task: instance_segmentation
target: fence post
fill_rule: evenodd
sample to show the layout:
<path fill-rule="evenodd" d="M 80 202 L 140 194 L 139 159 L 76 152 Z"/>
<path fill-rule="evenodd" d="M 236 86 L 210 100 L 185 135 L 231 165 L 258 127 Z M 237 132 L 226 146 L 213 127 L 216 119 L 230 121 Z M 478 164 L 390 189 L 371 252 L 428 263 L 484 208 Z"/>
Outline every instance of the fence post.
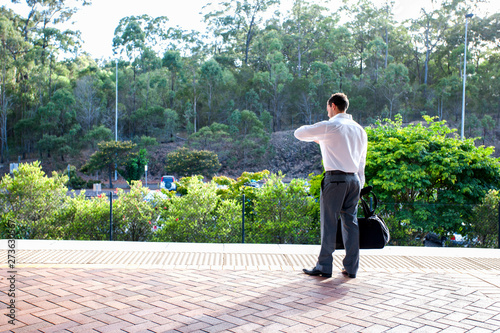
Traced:
<path fill-rule="evenodd" d="M 245 194 L 243 194 L 242 199 L 242 243 L 245 243 Z"/>
<path fill-rule="evenodd" d="M 110 206 L 110 223 L 109 236 L 109 240 L 112 241 L 113 239 L 113 226 L 112 228 L 113 220 L 113 193 L 111 192 L 109 192 Z"/>

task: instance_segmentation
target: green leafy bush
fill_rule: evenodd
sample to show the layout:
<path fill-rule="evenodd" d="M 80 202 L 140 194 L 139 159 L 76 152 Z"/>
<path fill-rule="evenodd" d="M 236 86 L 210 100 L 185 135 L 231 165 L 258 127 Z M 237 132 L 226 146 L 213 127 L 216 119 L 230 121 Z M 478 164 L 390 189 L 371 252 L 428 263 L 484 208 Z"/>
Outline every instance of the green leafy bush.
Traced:
<path fill-rule="evenodd" d="M 176 174 L 180 176 L 187 176 L 202 175 L 206 177 L 210 177 L 214 176 L 221 166 L 216 153 L 204 150 L 190 150 L 184 147 L 172 152 L 167 155 L 167 161 L 166 172 Z"/>
<path fill-rule="evenodd" d="M 65 205 L 68 200 L 66 184 L 68 180 L 67 175 L 58 175 L 55 171 L 50 178 L 42 170 L 40 163 L 38 161 L 31 163 L 25 163 L 19 164 L 18 170 L 14 172 L 14 176 L 5 175 L 0 182 L 0 211 L 2 214 L 2 233 L 7 232 L 9 221 L 16 225 L 16 230 L 15 237 L 23 239 L 44 239 L 58 236 L 62 221 L 55 219 L 59 210 Z"/>
<path fill-rule="evenodd" d="M 75 166 L 70 166 L 69 179 L 66 185 L 68 187 L 75 190 L 84 188 L 86 185 L 86 181 L 81 177 L 77 175 Z M 66 173 L 67 176 L 67 170 L 64 170 L 59 172 L 60 175 L 64 175 Z"/>
<path fill-rule="evenodd" d="M 477 205 L 473 208 L 472 213 L 469 217 L 462 231 L 471 245 L 492 248 L 498 248 L 498 232 L 500 232 L 499 227 L 499 215 L 500 191 L 496 190 L 490 190 L 479 205 Z"/>
<path fill-rule="evenodd" d="M 249 224 L 247 234 L 250 242 L 263 243 L 288 243 L 317 244 L 319 241 L 319 222 L 318 217 L 313 213 L 318 211 L 316 202 L 313 197 L 309 195 L 305 180 L 301 179 L 294 179 L 288 184 L 283 183 L 283 176 L 280 172 L 279 174 L 271 174 L 264 186 L 255 192 L 256 197 L 254 202 L 255 220 Z"/>
<path fill-rule="evenodd" d="M 137 181 L 133 181 L 129 192 L 126 192 L 122 189 L 117 189 L 117 194 L 118 198 L 113 202 L 113 211 L 114 217 L 113 222 L 115 239 L 126 241 L 147 241 L 151 239 L 152 235 L 152 223 L 154 215 L 154 207 L 143 199 L 149 190 L 143 187 L 141 182 Z"/>
<path fill-rule="evenodd" d="M 94 198 L 88 199 L 85 195 L 85 191 L 81 191 L 79 195 L 68 201 L 58 214 L 57 219 L 63 222 L 60 229 L 60 233 L 57 238 L 71 240 L 109 240 L 110 208 L 109 198 L 104 194 Z"/>
<path fill-rule="evenodd" d="M 127 159 L 123 163 L 123 167 L 119 169 L 119 173 L 126 179 L 126 181 L 130 183 L 132 181 L 140 180 L 145 173 L 145 167 L 148 162 L 148 156 L 146 149 L 140 149 L 138 153 L 130 153 Z"/>
<path fill-rule="evenodd" d="M 160 241 L 177 242 L 235 242 L 240 239 L 241 231 L 241 210 L 241 205 L 236 199 L 229 199 L 223 200 L 216 195 L 217 188 L 215 182 L 203 183 L 199 177 L 191 177 L 180 180 L 185 182 L 187 190 L 186 194 L 182 196 L 176 196 L 169 198 L 158 222 L 160 229 L 157 233 L 157 238 Z"/>
<path fill-rule="evenodd" d="M 479 204 L 489 190 L 500 188 L 500 161 L 492 156 L 493 147 L 475 146 L 473 139 L 461 140 L 454 135 L 455 130 L 449 128 L 444 121 L 436 121 L 433 117 L 423 116 L 427 124 L 413 124 L 403 127 L 401 116 L 397 115 L 395 121 L 388 120 L 366 129 L 369 141 L 366 170 L 366 180 L 368 185 L 373 185 L 375 192 L 382 203 L 380 209 L 385 218 L 393 217 L 393 222 L 401 224 L 390 228 L 394 230 L 405 229 L 415 234 L 409 237 L 406 232 L 401 233 L 402 239 L 390 237 L 394 241 L 407 242 L 419 233 L 434 232 L 445 235 L 461 228 L 467 216 L 471 216 L 471 210 L 474 205 Z"/>

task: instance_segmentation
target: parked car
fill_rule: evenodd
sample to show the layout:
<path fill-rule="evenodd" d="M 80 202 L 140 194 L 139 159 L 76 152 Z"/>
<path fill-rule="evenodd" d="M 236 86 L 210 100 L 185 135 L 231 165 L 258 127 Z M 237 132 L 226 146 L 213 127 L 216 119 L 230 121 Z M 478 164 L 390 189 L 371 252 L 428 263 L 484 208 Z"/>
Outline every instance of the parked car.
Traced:
<path fill-rule="evenodd" d="M 256 181 L 252 179 L 251 181 L 244 184 L 246 186 L 256 188 L 260 188 L 264 185 L 262 181 Z"/>
<path fill-rule="evenodd" d="M 425 237 L 423 242 L 425 247 L 444 247 L 446 239 L 446 237 L 442 236 L 441 237 L 435 233 L 427 233 Z"/>
<path fill-rule="evenodd" d="M 160 188 L 169 190 L 170 191 L 176 191 L 177 187 L 176 184 L 176 180 L 174 176 L 169 175 L 165 175 L 161 177 Z"/>
<path fill-rule="evenodd" d="M 454 233 L 450 238 L 449 245 L 449 246 L 464 247 L 470 247 L 476 245 L 478 242 L 478 238 L 470 239 L 459 234 Z"/>
<path fill-rule="evenodd" d="M 149 202 L 150 202 L 154 205 L 156 205 L 158 201 L 166 200 L 169 197 L 161 192 L 162 191 L 157 190 L 155 191 L 151 191 L 144 197 L 144 201 Z"/>

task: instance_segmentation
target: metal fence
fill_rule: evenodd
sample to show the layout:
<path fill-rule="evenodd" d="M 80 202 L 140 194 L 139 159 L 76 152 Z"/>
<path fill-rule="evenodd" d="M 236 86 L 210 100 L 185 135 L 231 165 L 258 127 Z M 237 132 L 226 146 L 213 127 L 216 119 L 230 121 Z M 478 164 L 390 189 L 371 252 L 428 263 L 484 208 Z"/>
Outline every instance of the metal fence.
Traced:
<path fill-rule="evenodd" d="M 282 200 L 278 199 L 271 202 L 256 201 L 242 195 L 240 215 L 229 223 L 225 222 L 224 226 L 220 226 L 221 220 L 219 216 L 215 215 L 198 223 L 192 224 L 180 221 L 168 230 L 164 230 L 160 214 L 148 241 L 247 243 L 294 244 L 320 244 L 320 229 L 319 204 L 308 199 Z M 492 209 L 474 210 L 479 206 L 473 205 L 447 205 L 404 203 L 388 203 L 380 202 L 376 213 L 384 219 L 391 232 L 391 245 L 457 246 L 482 247 L 497 247 L 500 242 L 500 202 Z M 443 233 L 431 232 L 427 228 L 417 229 L 415 225 L 425 225 L 425 221 L 418 223 L 407 220 L 417 214 L 432 215 L 436 230 L 443 230 Z M 460 221 L 461 228 L 451 232 L 446 232 L 443 224 L 446 219 L 450 221 L 461 215 L 464 211 L 474 215 Z M 113 219 L 111 194 L 109 194 L 110 202 L 110 218 L 109 239 L 113 240 Z M 476 223 L 470 223 L 473 218 L 477 219 Z"/>

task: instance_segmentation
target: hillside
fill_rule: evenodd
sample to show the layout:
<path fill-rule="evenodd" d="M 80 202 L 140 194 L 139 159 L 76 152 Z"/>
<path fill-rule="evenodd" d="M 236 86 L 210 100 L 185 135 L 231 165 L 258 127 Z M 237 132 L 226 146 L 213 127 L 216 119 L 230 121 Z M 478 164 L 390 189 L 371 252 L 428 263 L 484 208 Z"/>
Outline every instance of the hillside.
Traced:
<path fill-rule="evenodd" d="M 223 166 L 219 174 L 234 178 L 239 177 L 243 171 L 248 171 L 254 172 L 266 169 L 274 173 L 281 172 L 286 175 L 285 179 L 300 178 L 305 178 L 311 173 L 320 173 L 322 169 L 319 146 L 314 143 L 307 143 L 297 140 L 293 135 L 293 130 L 288 131 L 276 132 L 272 134 L 270 142 L 270 147 L 261 159 L 262 162 L 256 166 L 249 167 L 241 163 L 237 164 L 234 168 L 230 169 Z M 184 141 L 177 141 L 177 142 L 161 144 L 150 151 L 150 159 L 148 167 L 148 183 L 158 183 L 164 171 L 166 156 L 168 153 L 183 145 Z M 43 170 L 49 175 L 54 171 L 66 170 L 68 164 L 75 165 L 78 169 L 82 166 L 92 153 L 91 149 L 83 152 L 78 156 L 69 156 L 63 161 L 57 158 L 48 158 L 45 156 L 41 161 Z M 86 180 L 99 178 L 104 184 L 108 178 L 107 176 L 97 175 L 91 176 L 80 174 L 79 175 Z M 0 171 L 2 175 L 9 172 L 9 164 L 0 165 Z M 36 161 L 35 157 L 21 161 L 22 163 Z M 122 180 L 118 179 L 118 184 L 125 182 Z"/>
<path fill-rule="evenodd" d="M 223 165 L 218 175 L 224 175 L 233 178 L 237 178 L 245 171 L 255 172 L 266 169 L 274 173 L 281 172 L 286 175 L 286 179 L 297 178 L 305 178 L 312 172 L 320 173 L 322 169 L 319 146 L 314 143 L 305 143 L 298 140 L 293 136 L 293 130 L 276 132 L 271 135 L 270 146 L 265 155 L 261 157 L 262 162 L 257 166 L 250 167 L 241 163 L 230 169 Z M 176 141 L 175 143 L 163 144 L 151 151 L 150 163 L 148 170 L 154 179 L 159 179 L 164 171 L 163 170 L 166 163 L 166 155 L 184 143 Z"/>

